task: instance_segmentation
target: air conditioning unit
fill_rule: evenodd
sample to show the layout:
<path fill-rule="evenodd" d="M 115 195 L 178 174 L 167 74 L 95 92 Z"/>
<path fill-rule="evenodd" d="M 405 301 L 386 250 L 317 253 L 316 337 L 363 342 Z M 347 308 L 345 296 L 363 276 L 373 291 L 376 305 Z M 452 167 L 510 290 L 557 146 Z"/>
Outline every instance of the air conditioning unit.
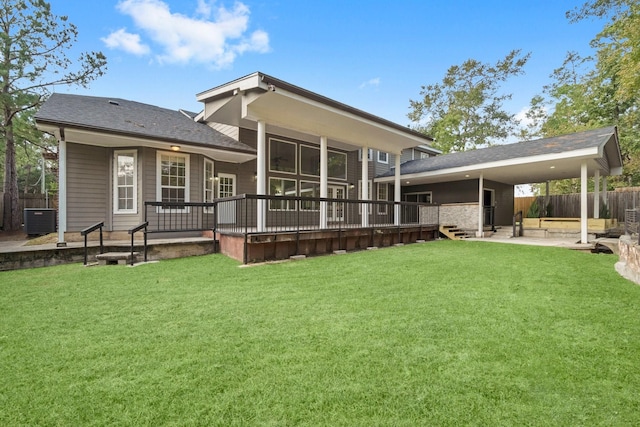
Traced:
<path fill-rule="evenodd" d="M 26 208 L 24 211 L 24 233 L 30 235 L 42 235 L 56 232 L 57 218 L 57 213 L 56 209 L 34 208 Z"/>

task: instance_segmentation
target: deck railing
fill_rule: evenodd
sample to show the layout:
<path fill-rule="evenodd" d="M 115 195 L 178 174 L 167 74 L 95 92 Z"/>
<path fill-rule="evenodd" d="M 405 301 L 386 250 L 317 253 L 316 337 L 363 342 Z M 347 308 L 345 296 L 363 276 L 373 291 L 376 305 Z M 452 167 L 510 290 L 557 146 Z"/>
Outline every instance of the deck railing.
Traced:
<path fill-rule="evenodd" d="M 369 227 L 387 227 L 407 225 L 438 225 L 439 205 L 405 202 L 349 200 L 345 199 L 242 194 L 238 196 L 218 199 L 208 203 L 181 202 L 145 202 L 145 216 L 144 221 L 148 223 L 147 232 L 151 233 L 203 231 L 208 230 L 214 232 L 214 240 L 217 232 L 250 234 L 263 232 L 310 231 L 326 229 L 339 229 Z"/>
<path fill-rule="evenodd" d="M 310 231 L 329 229 L 380 227 L 427 224 L 432 225 L 438 223 L 438 205 L 428 205 L 419 203 L 380 201 L 371 201 L 290 196 L 254 195 L 244 195 L 217 200 L 216 213 L 217 230 L 222 231 L 248 234 L 265 232 Z"/>

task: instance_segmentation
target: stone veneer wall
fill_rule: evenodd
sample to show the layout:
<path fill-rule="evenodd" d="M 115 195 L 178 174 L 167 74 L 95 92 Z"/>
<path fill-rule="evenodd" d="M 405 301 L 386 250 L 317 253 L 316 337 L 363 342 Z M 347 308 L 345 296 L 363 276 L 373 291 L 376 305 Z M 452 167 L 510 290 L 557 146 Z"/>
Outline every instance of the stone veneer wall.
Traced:
<path fill-rule="evenodd" d="M 457 203 L 455 204 L 444 204 L 440 206 L 439 219 L 439 225 L 455 225 L 460 229 L 478 231 L 478 203 Z"/>
<path fill-rule="evenodd" d="M 615 266 L 617 272 L 624 277 L 640 285 L 640 245 L 638 245 L 637 239 L 633 239 L 629 236 L 621 236 L 619 239 L 619 260 Z"/>

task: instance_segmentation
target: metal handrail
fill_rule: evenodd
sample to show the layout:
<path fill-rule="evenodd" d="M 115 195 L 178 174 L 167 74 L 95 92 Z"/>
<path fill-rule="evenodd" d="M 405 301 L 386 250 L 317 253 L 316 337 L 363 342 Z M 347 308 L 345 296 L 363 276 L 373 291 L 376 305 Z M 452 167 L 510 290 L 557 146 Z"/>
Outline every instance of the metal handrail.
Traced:
<path fill-rule="evenodd" d="M 88 241 L 87 236 L 92 232 L 99 229 L 100 233 L 99 232 L 100 238 L 100 254 L 104 253 L 103 238 L 103 234 L 102 229 L 104 226 L 104 221 L 102 221 L 84 229 L 79 232 L 84 238 L 84 265 L 86 266 L 88 263 Z"/>
<path fill-rule="evenodd" d="M 131 252 L 130 265 L 134 265 L 134 235 L 135 233 L 144 229 L 144 262 L 147 262 L 147 234 L 148 220 L 139 225 L 128 230 L 128 234 L 132 235 L 131 236 Z"/>

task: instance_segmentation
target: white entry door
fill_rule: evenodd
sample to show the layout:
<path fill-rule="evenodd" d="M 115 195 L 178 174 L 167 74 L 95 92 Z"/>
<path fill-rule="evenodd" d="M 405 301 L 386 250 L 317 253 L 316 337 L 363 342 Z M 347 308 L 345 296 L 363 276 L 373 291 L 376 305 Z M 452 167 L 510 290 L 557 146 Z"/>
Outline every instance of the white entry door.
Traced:
<path fill-rule="evenodd" d="M 236 174 L 230 174 L 218 173 L 218 197 L 221 198 L 236 196 Z M 221 224 L 235 223 L 236 219 L 236 203 L 235 202 L 223 202 L 218 204 L 218 223 Z"/>
<path fill-rule="evenodd" d="M 336 202 L 329 202 L 327 208 L 327 217 L 328 221 L 333 222 L 344 221 L 344 203 Z M 327 186 L 327 198 L 341 199 L 345 198 L 345 186 Z"/>

